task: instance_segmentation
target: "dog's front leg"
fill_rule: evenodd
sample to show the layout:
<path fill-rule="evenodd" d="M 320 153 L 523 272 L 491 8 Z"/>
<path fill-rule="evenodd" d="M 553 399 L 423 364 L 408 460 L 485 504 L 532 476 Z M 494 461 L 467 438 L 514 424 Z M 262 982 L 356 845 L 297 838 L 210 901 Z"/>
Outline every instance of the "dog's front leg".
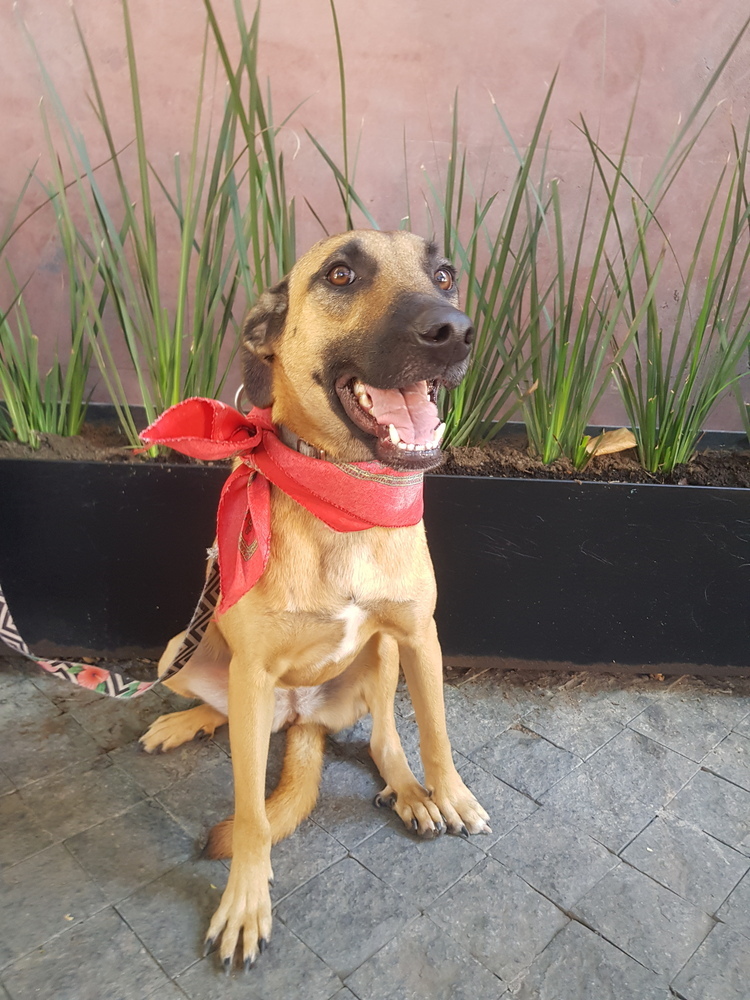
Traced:
<path fill-rule="evenodd" d="M 488 815 L 463 782 L 454 765 L 446 725 L 443 692 L 443 675 L 442 656 L 434 620 L 430 619 L 425 628 L 399 645 L 402 667 L 413 703 L 420 736 L 420 747 L 426 786 L 433 801 L 440 811 L 451 833 L 476 833 L 489 832 Z"/>
<path fill-rule="evenodd" d="M 269 884 L 272 874 L 270 857 L 271 833 L 264 802 L 267 757 L 274 712 L 274 678 L 258 662 L 241 655 L 235 655 L 230 663 L 228 711 L 235 794 L 235 811 L 233 835 L 233 858 L 227 885 L 218 908 L 211 921 L 206 940 L 208 948 L 221 935 L 219 955 L 228 973 L 236 951 L 240 947 L 246 971 L 251 967 L 269 939 L 271 930 L 271 905 Z"/>

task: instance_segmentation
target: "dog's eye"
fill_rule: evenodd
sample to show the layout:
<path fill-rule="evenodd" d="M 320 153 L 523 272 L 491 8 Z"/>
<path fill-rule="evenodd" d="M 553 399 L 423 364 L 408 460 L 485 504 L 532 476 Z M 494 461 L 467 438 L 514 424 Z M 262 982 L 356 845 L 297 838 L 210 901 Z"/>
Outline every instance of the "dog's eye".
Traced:
<path fill-rule="evenodd" d="M 328 281 L 335 286 L 341 287 L 350 284 L 354 281 L 356 276 L 354 271 L 346 265 L 341 264 L 333 267 L 326 276 Z"/>
<path fill-rule="evenodd" d="M 435 273 L 434 277 L 437 284 L 442 290 L 447 291 L 453 288 L 454 282 L 454 278 L 452 273 L 447 268 L 443 267 L 438 269 Z"/>

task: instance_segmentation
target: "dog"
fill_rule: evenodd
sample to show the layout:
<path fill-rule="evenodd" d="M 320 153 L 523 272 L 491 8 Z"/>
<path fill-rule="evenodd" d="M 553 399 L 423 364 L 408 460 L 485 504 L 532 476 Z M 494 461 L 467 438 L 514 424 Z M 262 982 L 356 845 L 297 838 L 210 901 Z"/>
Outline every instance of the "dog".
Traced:
<path fill-rule="evenodd" d="M 212 830 L 206 850 L 210 857 L 232 856 L 228 883 L 207 932 L 207 947 L 217 946 L 227 972 L 237 957 L 250 969 L 271 937 L 271 845 L 290 834 L 312 810 L 317 799 L 326 734 L 349 727 L 368 712 L 372 717 L 371 754 L 386 786 L 375 801 L 392 807 L 409 830 L 424 837 L 489 832 L 488 817 L 455 769 L 445 723 L 441 652 L 434 621 L 436 586 L 422 521 L 409 526 L 335 531 L 275 486 L 271 495 L 271 554 L 259 581 L 213 622 L 192 659 L 167 685 L 180 694 L 201 699 L 204 704 L 159 718 L 142 738 L 146 750 L 169 749 L 229 721 L 235 792 L 235 815 Z M 257 407 L 268 407 L 283 443 L 332 464 L 378 461 L 394 470 L 420 472 L 441 462 L 437 391 L 458 385 L 466 372 L 474 331 L 470 319 L 459 309 L 455 272 L 434 245 L 410 233 L 361 230 L 325 239 L 300 258 L 285 278 L 261 296 L 246 318 L 241 343 L 245 396 Z M 401 664 L 419 727 L 424 786 L 410 770 L 396 728 L 393 708 Z M 287 744 L 280 782 L 268 799 L 263 800 L 270 733 L 287 726 Z M 182 636 L 174 637 L 161 660 L 160 672 L 170 663 Z"/>

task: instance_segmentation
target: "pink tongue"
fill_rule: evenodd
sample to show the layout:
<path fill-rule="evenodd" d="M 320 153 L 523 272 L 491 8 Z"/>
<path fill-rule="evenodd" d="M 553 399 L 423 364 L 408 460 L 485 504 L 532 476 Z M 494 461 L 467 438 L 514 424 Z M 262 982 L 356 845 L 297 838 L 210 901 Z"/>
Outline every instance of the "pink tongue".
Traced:
<path fill-rule="evenodd" d="M 410 444 L 427 444 L 432 441 L 434 432 L 440 423 L 436 405 L 429 398 L 426 381 L 422 381 L 399 389 L 379 389 L 369 386 L 364 386 L 373 403 L 370 413 L 381 426 L 393 424 L 403 442 Z"/>

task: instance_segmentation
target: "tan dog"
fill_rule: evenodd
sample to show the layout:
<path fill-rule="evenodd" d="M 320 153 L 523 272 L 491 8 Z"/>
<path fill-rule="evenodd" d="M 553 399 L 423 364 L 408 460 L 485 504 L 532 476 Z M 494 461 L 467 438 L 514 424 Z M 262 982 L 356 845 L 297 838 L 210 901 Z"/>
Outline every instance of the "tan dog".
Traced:
<path fill-rule="evenodd" d="M 193 659 L 168 685 L 179 693 L 202 699 L 206 704 L 158 719 L 143 738 L 147 750 L 168 749 L 229 720 L 235 791 L 235 817 L 213 829 L 207 850 L 211 856 L 233 856 L 227 887 L 207 933 L 209 945 L 221 935 L 220 955 L 228 971 L 238 948 L 248 969 L 271 936 L 271 844 L 290 834 L 315 806 L 326 734 L 349 726 L 368 711 L 372 716 L 371 754 L 386 785 L 379 799 L 393 807 L 408 828 L 422 835 L 486 832 L 488 817 L 455 770 L 446 728 L 442 686 L 442 659 L 433 617 L 437 592 L 423 525 L 337 533 L 273 486 L 271 495 L 272 539 L 269 563 L 258 583 L 212 625 Z M 438 386 L 455 387 L 465 374 L 473 331 L 469 318 L 459 310 L 453 271 L 434 246 L 407 232 L 356 231 L 322 241 L 301 258 L 284 280 L 264 294 L 246 319 L 243 344 L 244 382 L 248 398 L 257 406 L 272 406 L 273 419 L 286 443 L 336 462 L 380 461 L 398 469 L 427 469 L 440 463 L 439 428 L 435 398 Z M 393 706 L 401 662 L 419 725 L 424 787 L 411 772 L 396 730 Z M 263 801 L 269 733 L 287 725 L 287 749 L 279 787 Z M 161 662 L 168 666 L 180 636 L 173 639 Z"/>

